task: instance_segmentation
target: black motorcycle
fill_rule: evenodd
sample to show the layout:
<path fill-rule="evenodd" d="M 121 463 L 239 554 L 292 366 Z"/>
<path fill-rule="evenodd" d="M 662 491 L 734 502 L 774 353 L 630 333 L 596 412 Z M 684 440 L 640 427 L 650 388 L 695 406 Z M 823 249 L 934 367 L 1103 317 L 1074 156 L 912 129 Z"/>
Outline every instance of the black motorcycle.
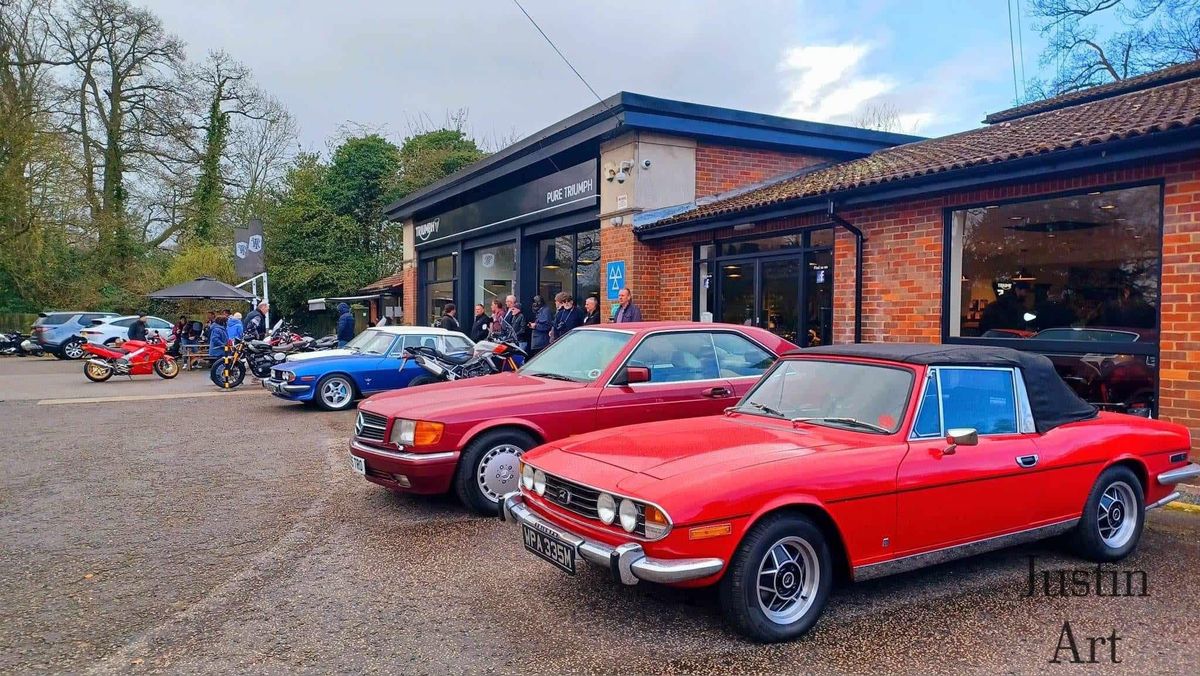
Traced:
<path fill-rule="evenodd" d="M 518 358 L 523 362 L 529 356 L 527 352 L 513 342 L 484 340 L 475 344 L 471 353 L 459 355 L 443 353 L 432 347 L 423 345 L 404 347 L 405 354 L 401 364 L 402 370 L 409 359 L 416 361 L 427 373 L 415 378 L 410 382 L 410 386 L 436 382 L 445 382 L 494 374 L 507 370 L 514 371 L 518 368 Z"/>
<path fill-rule="evenodd" d="M 20 344 L 26 339 L 18 332 L 12 332 L 10 333 L 0 333 L 0 355 L 24 355 Z"/>

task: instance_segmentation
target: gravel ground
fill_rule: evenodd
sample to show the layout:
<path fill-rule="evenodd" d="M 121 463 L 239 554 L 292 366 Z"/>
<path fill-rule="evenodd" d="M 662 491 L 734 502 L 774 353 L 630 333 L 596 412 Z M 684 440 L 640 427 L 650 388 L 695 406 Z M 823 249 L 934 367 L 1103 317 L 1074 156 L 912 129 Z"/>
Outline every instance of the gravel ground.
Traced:
<path fill-rule="evenodd" d="M 327 414 L 284 403 L 248 387 L 238 394 L 218 393 L 201 374 L 183 374 L 170 384 L 146 378 L 93 385 L 84 381 L 78 364 L 10 358 L 0 364 L 0 672 L 136 672 L 643 673 L 1194 673 L 1200 654 L 1195 638 L 1195 568 L 1200 560 L 1200 516 L 1158 510 L 1152 516 L 1140 550 L 1120 567 L 1147 571 L 1148 597 L 1027 597 L 1028 556 L 1036 556 L 1038 568 L 1086 568 L 1050 543 L 1010 550 L 838 590 L 814 632 L 794 643 L 763 647 L 743 641 L 723 626 L 712 594 L 651 587 L 621 588 L 591 569 L 572 579 L 523 553 L 516 532 L 496 521 L 476 518 L 452 500 L 397 497 L 362 481 L 350 472 L 345 445 L 354 414 Z M 1117 665 L 1102 644 L 1096 665 L 1049 664 L 1067 620 L 1087 659 L 1087 637 L 1119 635 Z M 206 397 L 39 405 L 45 399 L 146 396 L 170 392 Z"/>

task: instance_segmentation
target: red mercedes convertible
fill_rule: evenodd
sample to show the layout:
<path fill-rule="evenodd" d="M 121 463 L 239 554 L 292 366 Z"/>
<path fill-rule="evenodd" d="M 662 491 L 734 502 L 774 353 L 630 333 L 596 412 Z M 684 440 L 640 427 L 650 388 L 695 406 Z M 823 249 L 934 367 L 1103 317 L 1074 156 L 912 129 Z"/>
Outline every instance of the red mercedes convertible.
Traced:
<path fill-rule="evenodd" d="M 481 513 L 496 515 L 501 496 L 518 488 L 520 454 L 538 444 L 619 425 L 717 414 L 738 400 L 780 355 L 796 346 L 767 331 L 754 327 L 686 322 L 648 322 L 576 328 L 528 361 L 519 371 L 377 394 L 359 405 L 358 421 L 350 447 L 352 467 L 367 480 L 393 490 L 426 494 L 455 491 L 465 504 Z"/>
<path fill-rule="evenodd" d="M 1069 532 L 1077 554 L 1095 561 L 1118 561 L 1137 547 L 1146 510 L 1178 498 L 1173 484 L 1200 474 L 1200 466 L 1189 464 L 1190 434 L 1180 425 L 1118 413 L 1097 412 L 1059 378 L 1047 357 L 1002 348 L 888 344 L 821 347 L 795 351 L 782 358 L 737 405 L 720 416 L 645 424 L 584 435 L 534 449 L 521 458 L 521 489 L 504 497 L 500 518 L 519 526 L 525 549 L 571 575 L 583 560 L 611 571 L 620 583 L 653 582 L 679 586 L 717 585 L 723 613 L 736 629 L 755 640 L 778 641 L 800 636 L 817 622 L 835 578 L 859 580 L 904 571 L 995 548 Z"/>

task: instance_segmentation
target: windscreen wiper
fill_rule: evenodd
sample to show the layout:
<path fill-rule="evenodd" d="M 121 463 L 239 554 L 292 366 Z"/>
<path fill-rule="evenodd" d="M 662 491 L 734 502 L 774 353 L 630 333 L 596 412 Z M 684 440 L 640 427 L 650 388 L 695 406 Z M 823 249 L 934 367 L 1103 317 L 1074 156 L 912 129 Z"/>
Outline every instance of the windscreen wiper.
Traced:
<path fill-rule="evenodd" d="M 757 402 L 748 402 L 748 405 L 753 407 L 769 415 L 782 418 L 786 418 L 785 414 L 773 408 Z"/>
<path fill-rule="evenodd" d="M 579 382 L 577 379 L 567 376 L 559 374 L 538 372 L 526 374 L 531 376 L 564 381 L 569 382 Z"/>
<path fill-rule="evenodd" d="M 805 417 L 792 419 L 791 423 L 807 422 L 819 424 L 824 422 L 839 425 L 843 425 L 862 428 L 885 434 L 890 434 L 891 430 L 881 426 L 853 418 L 845 417 Z"/>

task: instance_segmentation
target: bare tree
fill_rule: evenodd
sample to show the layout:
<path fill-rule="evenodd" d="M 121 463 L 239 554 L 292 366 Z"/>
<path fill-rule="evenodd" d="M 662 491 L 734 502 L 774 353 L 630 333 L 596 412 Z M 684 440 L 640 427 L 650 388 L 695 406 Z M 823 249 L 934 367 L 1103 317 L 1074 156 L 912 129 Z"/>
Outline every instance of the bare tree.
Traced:
<path fill-rule="evenodd" d="M 154 126 L 163 122 L 162 113 L 175 107 L 171 99 L 178 94 L 179 73 L 184 59 L 182 42 L 165 31 L 159 19 L 147 10 L 136 8 L 120 0 L 76 0 L 63 12 L 48 13 L 49 33 L 63 58 L 74 68 L 74 77 L 67 81 L 61 114 L 66 121 L 65 129 L 76 138 L 81 151 L 79 171 L 102 249 L 112 249 L 121 257 L 129 257 L 130 234 L 125 220 L 127 195 L 126 174 L 132 162 L 154 155 L 159 149 L 158 139 L 174 133 L 174 120 L 166 120 L 166 128 Z"/>
<path fill-rule="evenodd" d="M 1027 85 L 1027 99 L 1034 100 L 1124 79 L 1146 72 L 1200 58 L 1200 4 L 1193 0 L 1029 0 L 1029 9 L 1035 20 L 1035 29 L 1048 41 L 1041 57 L 1041 66 L 1055 70 L 1049 79 L 1036 78 Z"/>
<path fill-rule="evenodd" d="M 889 102 L 875 102 L 867 105 L 852 121 L 853 126 L 877 131 L 915 134 L 918 130 L 918 123 L 914 123 L 906 128 L 897 107 Z"/>

